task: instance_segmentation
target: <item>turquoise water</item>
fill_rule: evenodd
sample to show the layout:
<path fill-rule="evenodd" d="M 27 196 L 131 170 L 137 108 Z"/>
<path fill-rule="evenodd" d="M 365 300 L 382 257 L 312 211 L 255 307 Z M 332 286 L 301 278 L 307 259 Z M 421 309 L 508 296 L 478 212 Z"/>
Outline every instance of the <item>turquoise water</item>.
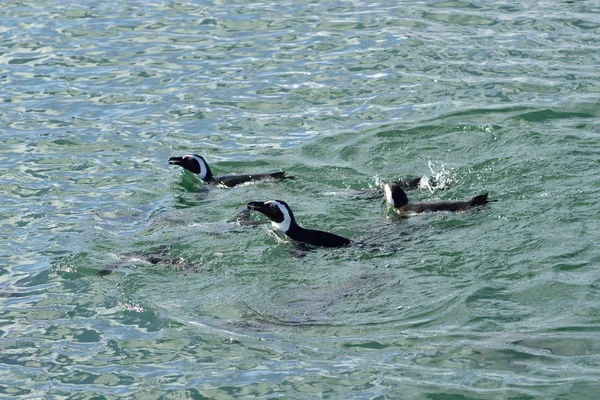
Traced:
<path fill-rule="evenodd" d="M 600 78 L 600 7 L 597 1 L 401 2 L 305 1 L 269 2 L 4 1 L 0 10 L 0 238 L 0 398 L 326 398 L 497 399 L 595 398 L 600 387 L 600 211 Z M 269 233 L 270 228 L 235 224 L 236 214 L 248 201 L 287 200 L 302 225 L 336 232 L 365 244 L 345 249 L 316 249 L 301 255 Z M 464 199 L 486 192 L 499 201 L 482 210 L 459 214 L 426 214 L 398 220 L 374 193 L 378 182 L 424 174 L 438 178 L 443 188 L 408 192 L 413 201 Z M 166 163 L 169 157 L 190 153 L 203 154 L 216 174 L 285 170 L 296 180 L 205 191 L 196 177 Z M 109 267 L 114 273 L 101 277 L 98 272 Z"/>

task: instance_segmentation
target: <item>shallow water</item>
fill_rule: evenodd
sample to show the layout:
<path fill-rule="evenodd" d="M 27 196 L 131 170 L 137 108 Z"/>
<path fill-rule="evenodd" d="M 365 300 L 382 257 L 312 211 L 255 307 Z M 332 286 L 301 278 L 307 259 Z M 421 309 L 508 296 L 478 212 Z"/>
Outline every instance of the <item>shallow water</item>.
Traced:
<path fill-rule="evenodd" d="M 8 0 L 0 10 L 1 159 L 0 180 L 0 234 L 4 245 L 0 257 L 0 396 L 32 398 L 188 398 L 271 397 L 306 398 L 595 398 L 600 370 L 600 249 L 599 118 L 600 8 L 596 1 L 488 2 L 263 2 L 20 2 Z M 270 199 L 287 200 L 301 224 L 342 234 L 362 243 L 347 249 L 320 249 L 298 254 L 289 243 L 281 243 L 263 226 L 240 226 L 233 221 L 247 201 Z M 445 188 L 408 192 L 412 201 L 464 199 L 486 192 L 498 201 L 481 210 L 458 214 L 427 214 L 398 219 L 384 205 L 374 189 L 379 182 L 425 174 L 437 178 Z M 168 157 L 194 152 L 205 156 L 216 174 L 284 170 L 297 179 L 277 184 L 268 182 L 206 192 L 196 177 L 167 164 Z M 146 262 L 150 253 L 159 263 Z"/>

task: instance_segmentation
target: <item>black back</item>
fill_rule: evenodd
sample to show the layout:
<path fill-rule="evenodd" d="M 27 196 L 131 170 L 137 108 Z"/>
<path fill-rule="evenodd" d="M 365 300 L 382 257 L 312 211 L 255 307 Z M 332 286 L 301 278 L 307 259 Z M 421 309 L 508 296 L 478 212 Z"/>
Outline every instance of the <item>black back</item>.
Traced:
<path fill-rule="evenodd" d="M 340 247 L 351 244 L 351 240 L 335 234 L 323 231 L 303 228 L 298 225 L 294 222 L 286 233 L 291 239 L 301 242 L 313 245 L 325 247 Z"/>

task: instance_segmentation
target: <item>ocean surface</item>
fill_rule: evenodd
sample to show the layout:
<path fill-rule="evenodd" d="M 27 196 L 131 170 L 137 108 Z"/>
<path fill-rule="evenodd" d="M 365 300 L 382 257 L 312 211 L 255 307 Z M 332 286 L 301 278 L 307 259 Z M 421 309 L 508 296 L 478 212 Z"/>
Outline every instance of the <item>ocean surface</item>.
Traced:
<path fill-rule="evenodd" d="M 5 0 L 0 9 L 0 398 L 59 399 L 293 398 L 298 399 L 593 399 L 600 389 L 600 5 L 599 1 L 305 1 L 93 1 Z M 266 225 L 237 224 L 237 216 L 247 202 L 274 199 L 288 201 L 301 225 L 345 235 L 359 243 L 348 248 L 300 251 Z M 424 214 L 400 218 L 385 206 L 377 185 L 391 180 L 428 175 L 437 187 L 407 192 L 411 201 L 462 200 L 483 193 L 498 201 L 471 212 Z M 205 156 L 215 174 L 284 171 L 296 179 L 245 185 L 231 189 L 207 188 L 195 175 L 167 163 L 168 158 L 193 153 Z"/>

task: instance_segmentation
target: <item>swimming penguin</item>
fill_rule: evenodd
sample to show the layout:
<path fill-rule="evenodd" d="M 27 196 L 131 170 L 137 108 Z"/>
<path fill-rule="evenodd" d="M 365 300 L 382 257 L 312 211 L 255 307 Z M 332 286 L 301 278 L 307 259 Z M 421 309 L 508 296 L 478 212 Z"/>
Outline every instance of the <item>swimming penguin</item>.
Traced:
<path fill-rule="evenodd" d="M 473 207 L 482 205 L 488 203 L 488 194 L 478 195 L 467 201 L 447 201 L 424 203 L 409 203 L 407 196 L 401 186 L 395 183 L 389 183 L 384 185 L 384 197 L 387 203 L 391 205 L 399 215 L 410 213 L 416 213 L 440 211 L 447 211 L 456 212 L 465 211 Z"/>
<path fill-rule="evenodd" d="M 297 224 L 291 209 L 284 201 L 278 200 L 273 200 L 264 202 L 251 202 L 246 205 L 248 209 L 260 212 L 269 218 L 273 227 L 283 232 L 290 238 L 295 241 L 312 245 L 326 247 L 341 247 L 350 244 L 352 241 L 344 237 L 328 232 L 303 228 Z"/>
<path fill-rule="evenodd" d="M 150 252 L 138 251 L 120 254 L 118 257 L 119 261 L 97 272 L 100 277 L 104 277 L 109 275 L 123 265 L 137 264 L 141 264 L 167 267 L 178 271 L 193 272 L 200 270 L 200 266 L 196 264 L 190 264 L 180 257 L 174 257 L 169 254 L 170 245 L 161 245 L 155 250 Z"/>
<path fill-rule="evenodd" d="M 285 172 L 278 172 L 258 174 L 245 174 L 237 175 L 213 176 L 210 168 L 203 157 L 198 155 L 185 155 L 182 157 L 172 157 L 168 160 L 169 164 L 178 165 L 186 169 L 195 174 L 198 174 L 205 183 L 218 184 L 228 187 L 232 187 L 244 183 L 254 181 L 269 179 L 281 180 L 286 179 L 293 179 L 293 177 L 285 176 Z"/>
<path fill-rule="evenodd" d="M 420 176 L 422 177 L 410 178 L 393 182 L 394 184 L 399 185 L 402 189 L 406 190 L 423 189 L 427 189 L 431 190 L 434 186 L 433 182 L 426 176 Z"/>

